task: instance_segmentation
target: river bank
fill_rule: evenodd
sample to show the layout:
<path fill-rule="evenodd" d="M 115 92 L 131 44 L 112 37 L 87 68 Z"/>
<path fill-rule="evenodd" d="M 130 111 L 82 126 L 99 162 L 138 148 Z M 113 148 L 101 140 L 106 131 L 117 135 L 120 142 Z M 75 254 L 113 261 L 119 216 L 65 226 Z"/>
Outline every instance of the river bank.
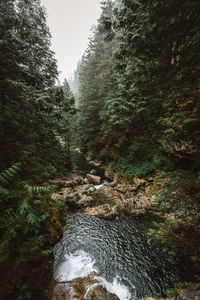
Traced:
<path fill-rule="evenodd" d="M 130 192 L 130 181 L 129 184 L 125 181 L 121 182 L 115 178 L 110 178 L 114 180 L 109 183 L 100 184 L 98 176 L 98 174 L 89 176 L 84 175 L 83 177 L 77 176 L 76 169 L 73 173 L 73 178 L 64 182 L 59 181 L 60 189 L 56 196 L 59 200 L 62 198 L 71 209 L 82 209 L 88 216 L 88 218 L 93 218 L 97 217 L 101 219 L 110 220 L 102 222 L 108 222 L 107 226 L 115 221 L 119 226 L 120 215 L 126 215 L 126 211 L 124 208 L 124 200 L 126 193 L 133 193 L 132 197 L 138 198 L 139 193 L 148 197 L 148 207 L 140 207 L 144 210 L 140 210 L 139 215 L 135 206 L 132 206 L 133 209 L 131 213 L 127 209 L 127 215 L 137 216 L 145 214 L 152 206 L 151 198 L 152 192 L 153 180 L 139 180 L 139 184 L 133 181 L 132 188 L 133 188 Z M 73 278 L 61 278 L 58 275 L 59 281 L 65 281 L 68 279 L 66 284 L 64 283 L 60 283 L 55 290 L 54 297 L 53 299 L 59 299 L 61 293 L 65 294 L 65 298 L 60 299 L 91 299 L 84 293 L 80 294 L 80 290 L 84 291 L 84 283 L 82 279 L 78 280 L 79 276 L 77 274 L 75 282 Z M 98 274 L 95 278 L 91 277 L 92 272 L 96 272 L 99 273 L 99 264 L 97 270 L 92 268 L 85 278 L 88 287 L 88 279 L 90 283 L 91 290 L 95 299 L 101 299 L 99 295 L 99 291 L 94 290 L 93 287 L 102 286 L 101 295 L 102 299 L 117 299 L 113 296 L 108 294 L 109 293 L 113 294 L 113 290 L 108 288 L 110 285 L 98 281 Z M 68 254 L 66 254 L 67 248 L 65 248 L 63 252 L 67 255 L 63 259 L 67 264 L 70 262 Z M 178 279 L 177 277 L 176 279 L 163 289 L 162 295 L 164 295 L 164 290 L 173 286 L 173 282 L 175 283 Z M 126 296 L 120 296 L 122 300 L 135 298 L 136 295 Z M 68 243 L 73 243 L 73 240 L 80 239 L 80 235 L 71 239 Z M 75 252 L 79 263 L 82 261 L 79 255 Z M 122 204 L 117 206 L 114 214 L 113 212 L 113 207 L 116 208 L 116 202 Z M 161 191 L 162 185 L 160 182 L 157 186 Z M 70 235 L 70 231 L 63 235 L 65 240 L 66 235 Z M 108 259 L 109 256 L 107 252 L 105 260 L 112 261 Z M 141 294 L 136 294 L 139 296 L 145 296 L 145 291 Z M 153 295 L 153 292 L 147 292 L 146 295 Z M 146 196 L 146 192 L 147 187 L 150 192 Z M 107 286 L 107 292 L 102 290 Z M 79 297 L 76 290 L 76 289 L 77 287 L 79 291 Z M 92 182 L 89 180 L 95 180 L 96 178 L 97 182 Z M 93 249 L 90 249 L 89 253 L 93 253 Z M 90 266 L 91 261 L 86 259 Z M 89 240 L 87 244 L 91 244 L 91 240 Z M 109 201 L 114 198 L 116 201 Z M 163 275 L 159 276 L 164 280 Z M 148 253 L 147 257 L 152 257 Z M 98 225 L 101 229 L 102 224 Z M 187 280 L 190 281 L 190 275 Z M 61 245 L 65 242 L 62 240 Z M 91 235 L 89 231 L 87 235 Z M 103 232 L 100 236 L 104 236 Z M 98 249 L 102 249 L 100 245 Z M 136 245 L 133 249 L 137 249 Z M 153 248 L 151 252 L 155 252 Z M 161 248 L 159 252 L 163 252 Z M 73 249 L 70 253 L 74 253 Z M 185 270 L 186 274 L 189 270 Z M 84 237 L 87 241 L 87 236 Z M 97 291 L 97 296 L 94 295 Z M 83 245 L 81 243 L 80 249 Z M 145 245 L 144 249 L 148 247 Z M 109 280 L 112 282 L 113 278 Z M 126 189 L 127 185 L 129 189 Z M 130 197 L 126 198 L 130 200 Z M 131 230 L 131 236 L 133 233 Z M 145 250 L 141 250 L 142 253 Z M 162 284 L 158 284 L 159 287 Z M 74 284 L 76 287 L 74 290 Z M 182 299 L 181 297 L 176 299 Z M 78 274 L 80 275 L 79 269 Z M 59 255 L 61 255 L 62 250 Z M 127 245 L 126 243 L 125 250 Z M 86 277 L 89 276 L 89 279 Z M 93 163 L 92 167 L 94 167 Z M 94 237 L 95 235 L 93 231 Z M 118 252 L 117 248 L 116 252 Z"/>

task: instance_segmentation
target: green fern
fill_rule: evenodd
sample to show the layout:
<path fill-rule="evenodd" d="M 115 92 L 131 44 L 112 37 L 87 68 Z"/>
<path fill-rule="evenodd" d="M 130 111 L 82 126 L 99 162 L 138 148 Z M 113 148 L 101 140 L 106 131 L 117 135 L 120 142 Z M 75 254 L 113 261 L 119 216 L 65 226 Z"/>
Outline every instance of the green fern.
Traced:
<path fill-rule="evenodd" d="M 55 186 L 31 186 L 27 184 L 25 184 L 24 187 L 27 193 L 30 194 L 42 194 L 51 195 L 53 192 L 55 188 Z"/>
<path fill-rule="evenodd" d="M 20 169 L 21 163 L 17 163 L 15 164 L 1 173 L 0 174 L 0 198 L 3 200 L 9 196 L 10 196 L 10 192 L 7 188 L 8 184 L 12 181 L 17 173 Z"/>
<path fill-rule="evenodd" d="M 26 212 L 31 210 L 28 199 L 27 198 L 23 198 L 21 201 L 21 202 L 18 209 L 20 215 L 22 216 L 26 214 Z"/>
<path fill-rule="evenodd" d="M 0 185 L 5 187 L 6 186 L 12 181 L 16 174 L 20 169 L 21 163 L 17 163 L 15 164 L 1 173 L 0 176 Z"/>

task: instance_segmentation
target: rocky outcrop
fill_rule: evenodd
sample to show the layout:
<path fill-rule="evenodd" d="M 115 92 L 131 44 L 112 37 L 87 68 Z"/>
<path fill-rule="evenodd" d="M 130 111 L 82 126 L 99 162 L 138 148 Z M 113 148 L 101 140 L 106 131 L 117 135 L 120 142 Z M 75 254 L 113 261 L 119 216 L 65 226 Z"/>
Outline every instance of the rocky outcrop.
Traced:
<path fill-rule="evenodd" d="M 141 193 L 135 194 L 136 191 L 129 186 L 127 189 L 124 186 L 123 190 L 119 187 L 114 188 L 108 184 L 104 185 L 91 196 L 96 200 L 97 205 L 91 207 L 87 207 L 85 210 L 86 214 L 90 215 L 95 216 L 102 219 L 113 220 L 117 218 L 122 214 L 127 215 L 132 215 L 137 216 L 146 213 L 151 206 L 151 202 L 150 197 L 144 194 L 145 193 Z M 132 197 L 127 197 L 127 195 Z M 99 201 L 96 199 L 99 198 Z"/>
<path fill-rule="evenodd" d="M 85 184 L 85 179 L 82 180 L 78 177 L 69 181 L 71 184 L 64 188 L 54 195 L 54 198 L 65 201 L 68 207 L 75 207 L 84 210 L 89 215 L 108 220 L 113 220 L 117 218 L 121 215 L 132 215 L 137 216 L 146 213 L 152 204 L 151 198 L 152 192 L 152 181 L 150 181 L 139 179 L 135 179 L 132 183 L 116 179 L 110 183 L 108 183 L 96 188 L 95 185 L 99 185 L 101 178 L 95 175 L 87 174 L 87 182 L 89 181 L 93 183 Z"/>
<path fill-rule="evenodd" d="M 191 142 L 183 141 L 185 140 L 173 141 L 165 139 L 161 143 L 162 146 L 165 151 L 166 152 L 171 154 L 177 157 L 182 158 L 187 157 L 191 155 L 195 149 Z"/>
<path fill-rule="evenodd" d="M 78 278 L 66 283 L 58 283 L 55 288 L 52 300 L 105 300 L 120 300 L 117 296 L 113 294 L 108 292 L 98 279 L 97 274 L 93 273 L 88 276 L 83 278 Z"/>
<path fill-rule="evenodd" d="M 75 187 L 73 186 L 84 184 L 84 179 L 80 176 L 71 176 L 70 180 L 51 180 L 50 179 L 49 184 L 54 185 L 58 188 L 57 189 L 68 187 Z"/>
<path fill-rule="evenodd" d="M 96 185 L 100 184 L 101 180 L 101 177 L 89 174 L 87 174 L 86 177 L 88 179 L 89 183 Z"/>
<path fill-rule="evenodd" d="M 65 201 L 68 207 L 75 207 L 84 210 L 86 214 L 109 220 L 113 220 L 119 217 L 121 214 L 139 216 L 137 215 L 145 214 L 152 205 L 151 199 L 152 195 L 153 177 L 147 180 L 136 178 L 131 182 L 123 179 L 114 173 L 108 168 L 104 166 L 102 162 L 98 162 L 93 159 L 92 153 L 88 153 L 85 157 L 88 163 L 96 168 L 103 168 L 104 172 L 105 178 L 109 180 L 110 182 L 99 187 L 102 179 L 96 175 L 96 169 L 93 169 L 84 179 L 80 176 L 74 176 L 60 185 L 62 188 L 59 192 L 54 195 L 54 198 Z M 76 149 L 77 153 L 81 153 L 79 149 Z"/>

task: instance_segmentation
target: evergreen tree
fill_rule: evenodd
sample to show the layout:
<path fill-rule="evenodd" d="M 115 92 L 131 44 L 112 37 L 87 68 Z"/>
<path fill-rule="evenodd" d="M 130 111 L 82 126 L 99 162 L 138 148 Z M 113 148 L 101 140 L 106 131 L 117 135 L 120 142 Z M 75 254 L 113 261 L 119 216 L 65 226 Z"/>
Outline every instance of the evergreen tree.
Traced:
<path fill-rule="evenodd" d="M 109 1 L 107 2 L 103 2 L 103 10 L 97 27 L 93 29 L 93 34 L 86 52 L 82 59 L 79 78 L 80 83 L 78 103 L 78 109 L 80 110 L 79 117 L 79 131 L 80 133 L 79 138 L 80 144 L 84 151 L 90 150 L 98 154 L 105 146 L 102 137 L 101 129 L 102 123 L 101 116 L 101 112 L 104 105 L 104 98 L 108 95 L 110 90 L 114 87 L 115 80 L 113 76 L 112 61 L 113 54 L 115 50 L 115 41 L 110 39 L 111 32 L 108 34 L 107 30 L 104 29 L 105 25 L 104 24 L 105 20 L 112 11 L 111 6 L 113 2 Z"/>
<path fill-rule="evenodd" d="M 55 158 L 57 158 L 56 168 L 61 168 L 64 153 L 56 136 L 60 120 L 65 118 L 64 114 L 66 107 L 61 110 L 60 105 L 61 99 L 58 100 L 57 88 L 55 88 L 55 83 L 58 73 L 54 54 L 50 49 L 50 35 L 46 23 L 46 14 L 44 9 L 40 5 L 40 0 L 29 1 L 21 0 L 19 1 L 5 1 L 0 8 L 2 26 L 1 27 L 1 40 L 2 40 L 0 57 L 1 63 L 1 79 L 0 84 L 1 96 L 0 137 L 2 146 L 0 152 L 0 168 L 4 169 L 19 161 L 23 162 L 23 169 L 27 176 L 34 175 L 34 180 L 39 177 L 35 175 L 43 172 L 44 168 L 55 164 Z M 48 150 L 52 148 L 51 154 Z M 61 106 L 66 106 L 63 102 Z"/>
<path fill-rule="evenodd" d="M 0 215 L 0 267 L 2 271 L 0 293 L 2 299 L 38 299 L 43 298 L 40 283 L 35 273 L 43 271 L 41 267 L 43 261 L 47 264 L 49 255 L 52 255 L 52 247 L 62 232 L 66 216 L 62 203 L 51 198 L 55 187 L 49 186 L 37 186 L 38 183 L 43 183 L 60 172 L 60 176 L 71 167 L 69 154 L 62 142 L 62 137 L 67 135 L 69 131 L 69 121 L 70 115 L 74 110 L 73 97 L 66 82 L 63 88 L 56 85 L 58 73 L 54 54 L 50 49 L 50 34 L 46 24 L 46 13 L 39 0 L 5 0 L 0 2 L 0 62 L 1 66 L 0 79 L 0 203 L 1 210 Z"/>

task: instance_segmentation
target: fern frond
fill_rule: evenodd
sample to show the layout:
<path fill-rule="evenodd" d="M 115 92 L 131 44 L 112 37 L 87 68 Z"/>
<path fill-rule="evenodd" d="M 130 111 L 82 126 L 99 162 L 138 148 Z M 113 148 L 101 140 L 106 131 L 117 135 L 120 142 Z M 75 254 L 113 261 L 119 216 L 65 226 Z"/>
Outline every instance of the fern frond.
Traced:
<path fill-rule="evenodd" d="M 37 216 L 32 213 L 30 213 L 27 217 L 27 222 L 32 225 L 33 225 L 37 224 L 38 220 Z"/>
<path fill-rule="evenodd" d="M 2 186 L 0 186 L 0 197 L 3 198 L 9 196 L 10 194 L 9 190 L 8 190 Z"/>
<path fill-rule="evenodd" d="M 28 194 L 45 194 L 49 195 L 52 194 L 55 188 L 55 186 L 31 186 L 27 184 L 24 187 Z"/>
<path fill-rule="evenodd" d="M 4 187 L 9 184 L 19 170 L 20 169 L 21 163 L 17 163 L 15 164 L 1 173 L 0 176 L 0 185 Z"/>
<path fill-rule="evenodd" d="M 30 207 L 29 202 L 27 198 L 23 198 L 19 206 L 18 210 L 20 215 L 25 215 L 27 211 L 31 210 L 30 209 Z"/>

